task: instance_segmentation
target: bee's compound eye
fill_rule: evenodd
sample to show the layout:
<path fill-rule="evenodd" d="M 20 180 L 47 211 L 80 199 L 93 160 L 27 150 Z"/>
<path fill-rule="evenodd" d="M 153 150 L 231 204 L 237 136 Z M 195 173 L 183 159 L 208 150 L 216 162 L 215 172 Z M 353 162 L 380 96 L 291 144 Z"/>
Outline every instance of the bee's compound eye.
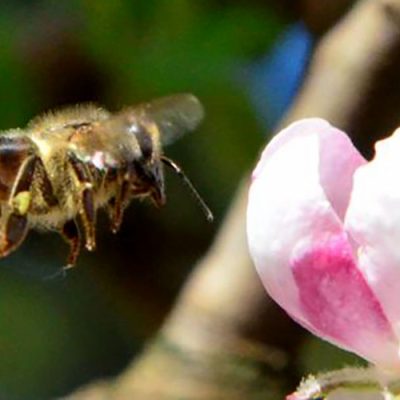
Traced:
<path fill-rule="evenodd" d="M 152 138 L 148 131 L 142 126 L 138 125 L 136 130 L 135 131 L 135 135 L 138 141 L 141 150 L 142 156 L 145 159 L 149 159 L 152 157 L 153 151 L 153 143 Z"/>

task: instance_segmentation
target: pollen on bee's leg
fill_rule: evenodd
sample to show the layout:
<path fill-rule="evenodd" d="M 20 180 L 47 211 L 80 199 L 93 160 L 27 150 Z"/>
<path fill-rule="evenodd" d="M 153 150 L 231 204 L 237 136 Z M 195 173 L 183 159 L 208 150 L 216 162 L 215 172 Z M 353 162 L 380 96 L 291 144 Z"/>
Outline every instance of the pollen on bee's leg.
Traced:
<path fill-rule="evenodd" d="M 17 194 L 12 200 L 12 206 L 15 211 L 20 215 L 26 215 L 29 209 L 31 202 L 31 193 L 28 191 L 22 191 Z"/>

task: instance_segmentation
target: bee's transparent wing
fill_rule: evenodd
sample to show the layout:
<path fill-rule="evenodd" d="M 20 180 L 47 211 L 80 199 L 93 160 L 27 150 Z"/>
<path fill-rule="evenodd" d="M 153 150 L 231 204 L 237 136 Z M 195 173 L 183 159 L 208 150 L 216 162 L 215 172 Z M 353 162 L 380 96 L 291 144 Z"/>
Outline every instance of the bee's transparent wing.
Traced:
<path fill-rule="evenodd" d="M 99 169 L 104 169 L 108 167 L 117 168 L 134 160 L 140 157 L 141 154 L 138 142 L 135 136 L 131 134 L 127 134 L 129 126 L 124 118 L 116 117 L 111 117 L 96 126 L 88 133 L 79 131 L 72 135 L 69 140 L 69 145 L 73 150 L 74 154 L 82 161 L 91 163 Z"/>
<path fill-rule="evenodd" d="M 161 134 L 161 141 L 163 145 L 167 145 L 171 143 L 187 132 L 192 131 L 197 127 L 204 117 L 204 108 L 198 99 L 193 94 L 177 94 L 172 96 L 163 97 L 147 103 L 138 106 L 137 111 L 144 113 L 147 118 L 154 121 L 157 125 Z"/>
<path fill-rule="evenodd" d="M 202 119 L 204 115 L 203 107 L 197 98 L 190 94 L 178 94 L 161 98 L 129 108 L 96 123 L 90 123 L 94 127 L 90 132 L 77 130 L 74 134 L 69 135 L 69 146 L 77 157 L 83 161 L 93 163 L 97 168 L 118 167 L 123 164 L 129 163 L 141 157 L 141 150 L 137 138 L 138 133 L 142 129 L 146 129 L 154 123 L 160 133 L 160 140 L 163 145 L 171 143 L 185 133 L 195 129 Z M 152 130 L 147 129 L 148 134 L 153 135 Z"/>

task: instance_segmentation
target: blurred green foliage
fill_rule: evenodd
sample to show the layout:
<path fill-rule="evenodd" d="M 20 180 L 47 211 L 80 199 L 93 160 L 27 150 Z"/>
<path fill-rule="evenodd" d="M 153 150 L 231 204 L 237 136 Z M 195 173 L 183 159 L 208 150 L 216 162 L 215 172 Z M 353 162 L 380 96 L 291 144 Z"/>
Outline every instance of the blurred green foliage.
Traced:
<path fill-rule="evenodd" d="M 111 237 L 105 217 L 100 215 L 97 252 L 81 256 L 77 269 L 65 276 L 51 277 L 63 265 L 67 249 L 57 234 L 31 234 L 19 251 L 0 262 L 0 398 L 29 400 L 53 398 L 93 379 L 118 373 L 160 324 L 191 267 L 206 249 L 240 179 L 251 166 L 263 138 L 261 130 L 257 125 L 240 80 L 247 64 L 267 50 L 284 24 L 265 6 L 245 3 L 189 0 L 114 0 L 30 1 L 2 4 L 0 11 L 0 129 L 24 125 L 34 114 L 68 103 L 95 101 L 112 109 L 174 92 L 194 92 L 205 105 L 207 117 L 199 131 L 167 149 L 167 153 L 183 166 L 217 216 L 217 223 L 212 227 L 207 225 L 195 204 L 176 177 L 167 176 L 169 202 L 163 210 L 157 210 L 148 204 L 135 204 L 129 209 L 120 234 Z"/>
<path fill-rule="evenodd" d="M 310 339 L 302 346 L 299 359 L 301 364 L 299 369 L 302 371 L 307 371 L 311 373 L 325 372 L 336 369 L 340 369 L 348 366 L 357 367 L 355 366 L 363 367 L 367 366 L 367 362 L 354 354 L 353 354 L 340 349 L 330 344 L 315 337 L 310 337 Z"/>

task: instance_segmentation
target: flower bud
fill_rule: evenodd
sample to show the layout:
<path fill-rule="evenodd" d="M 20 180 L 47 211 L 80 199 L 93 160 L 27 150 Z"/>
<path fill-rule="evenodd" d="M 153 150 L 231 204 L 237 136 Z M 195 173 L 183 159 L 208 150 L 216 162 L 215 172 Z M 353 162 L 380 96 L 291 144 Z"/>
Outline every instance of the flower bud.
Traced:
<path fill-rule="evenodd" d="M 247 213 L 247 233 L 250 253 L 263 283 L 270 296 L 296 321 L 318 336 L 357 354 L 383 368 L 394 370 L 400 370 L 399 340 L 400 334 L 400 132 L 376 144 L 376 157 L 369 163 L 359 153 L 345 134 L 322 119 L 306 119 L 297 122 L 280 132 L 265 149 L 252 176 Z"/>

